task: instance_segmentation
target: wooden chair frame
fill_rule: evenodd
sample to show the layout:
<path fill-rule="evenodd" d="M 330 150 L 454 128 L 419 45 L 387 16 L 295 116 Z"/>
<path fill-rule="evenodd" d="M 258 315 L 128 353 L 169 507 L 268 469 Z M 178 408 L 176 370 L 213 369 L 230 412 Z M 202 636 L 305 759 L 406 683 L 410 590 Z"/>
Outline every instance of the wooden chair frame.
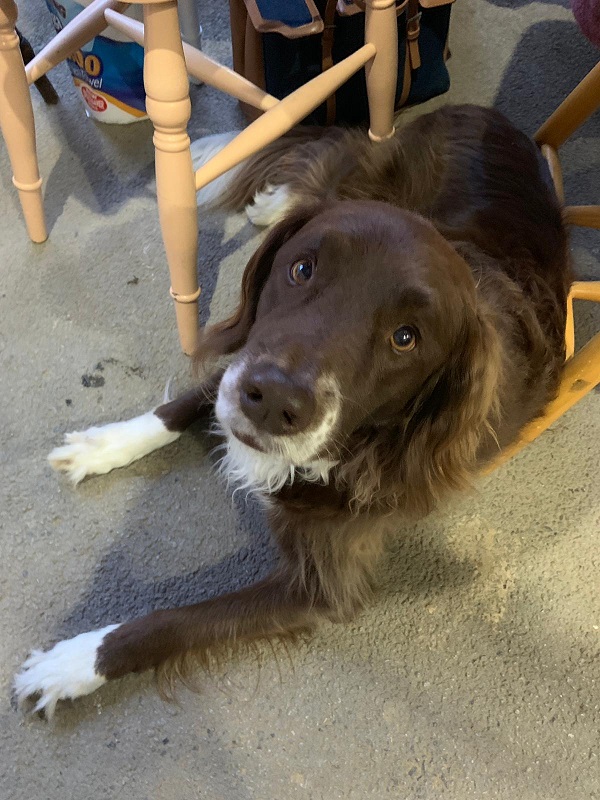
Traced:
<path fill-rule="evenodd" d="M 573 299 L 600 302 L 600 281 L 574 282 L 568 299 L 565 337 L 566 351 L 566 361 L 557 397 L 548 405 L 543 415 L 526 426 L 515 443 L 503 450 L 488 472 L 505 462 L 535 439 L 577 402 L 596 387 L 600 382 L 600 332 L 575 353 L 575 331 L 573 311 Z M 558 149 L 586 120 L 600 108 L 600 61 L 568 96 L 537 132 L 534 137 L 547 161 L 558 196 L 563 204 L 565 199 Z M 600 229 L 600 206 L 563 206 L 563 216 L 565 223 Z"/>

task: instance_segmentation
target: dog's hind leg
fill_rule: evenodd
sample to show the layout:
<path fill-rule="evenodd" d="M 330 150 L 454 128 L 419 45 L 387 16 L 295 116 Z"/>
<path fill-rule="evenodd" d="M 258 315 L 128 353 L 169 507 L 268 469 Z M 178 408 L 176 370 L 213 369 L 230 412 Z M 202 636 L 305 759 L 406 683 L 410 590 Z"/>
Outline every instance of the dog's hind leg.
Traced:
<path fill-rule="evenodd" d="M 174 400 L 163 404 L 153 410 L 128 420 L 89 428 L 85 430 L 65 434 L 65 445 L 55 448 L 47 458 L 54 469 L 64 473 L 76 484 L 89 475 L 106 473 L 116 468 L 125 466 L 160 448 L 177 440 L 183 431 L 198 419 L 208 414 L 213 406 L 221 376 L 221 373 Z"/>

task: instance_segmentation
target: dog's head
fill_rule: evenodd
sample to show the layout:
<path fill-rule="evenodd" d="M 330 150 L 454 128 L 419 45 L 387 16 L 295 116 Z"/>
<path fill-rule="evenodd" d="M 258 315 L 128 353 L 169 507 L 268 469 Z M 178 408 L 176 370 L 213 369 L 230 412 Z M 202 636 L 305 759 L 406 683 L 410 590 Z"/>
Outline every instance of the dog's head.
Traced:
<path fill-rule="evenodd" d="M 207 330 L 199 357 L 236 353 L 221 382 L 215 411 L 229 441 L 228 470 L 245 484 L 274 491 L 299 469 L 306 479 L 324 477 L 333 463 L 345 465 L 346 477 L 354 483 L 356 496 L 368 502 L 382 476 L 366 475 L 401 450 L 405 456 L 394 479 L 405 484 L 423 479 L 423 471 L 442 473 L 449 468 L 445 454 L 456 443 L 463 459 L 471 456 L 492 404 L 494 375 L 493 330 L 478 310 L 474 281 L 468 265 L 425 219 L 384 203 L 349 201 L 296 212 L 275 227 L 248 264 L 243 278 L 241 303 L 233 317 Z M 415 464 L 412 469 L 406 458 L 409 451 Z"/>

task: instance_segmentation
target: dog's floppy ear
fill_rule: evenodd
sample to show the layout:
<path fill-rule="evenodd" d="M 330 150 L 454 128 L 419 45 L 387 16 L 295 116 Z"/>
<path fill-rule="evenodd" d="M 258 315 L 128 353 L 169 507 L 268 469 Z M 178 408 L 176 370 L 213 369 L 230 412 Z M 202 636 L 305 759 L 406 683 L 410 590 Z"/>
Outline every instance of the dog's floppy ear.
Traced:
<path fill-rule="evenodd" d="M 501 366 L 500 346 L 497 333 L 486 313 L 473 307 L 469 309 L 462 324 L 451 357 L 425 383 L 396 422 L 366 433 L 353 449 L 356 455 L 339 471 L 344 483 L 354 489 L 354 504 L 357 509 L 374 503 L 421 516 L 431 511 L 448 491 L 468 488 L 476 468 L 476 454 L 483 437 L 494 436 L 493 428 L 498 404 L 497 390 Z"/>
<path fill-rule="evenodd" d="M 301 229 L 316 213 L 316 207 L 304 207 L 292 212 L 272 228 L 245 268 L 242 280 L 240 303 L 233 315 L 221 322 L 206 328 L 201 334 L 200 343 L 195 355 L 197 365 L 207 359 L 230 354 L 241 348 L 245 343 L 254 322 L 260 295 L 269 275 L 275 255 L 285 242 Z"/>
<path fill-rule="evenodd" d="M 467 488 L 473 476 L 478 448 L 484 437 L 494 435 L 493 426 L 498 410 L 497 390 L 501 368 L 501 356 L 497 332 L 484 311 L 472 309 L 465 319 L 451 357 L 426 383 L 410 406 L 402 437 L 404 442 L 401 475 L 407 506 L 418 512 L 428 512 L 447 491 Z"/>

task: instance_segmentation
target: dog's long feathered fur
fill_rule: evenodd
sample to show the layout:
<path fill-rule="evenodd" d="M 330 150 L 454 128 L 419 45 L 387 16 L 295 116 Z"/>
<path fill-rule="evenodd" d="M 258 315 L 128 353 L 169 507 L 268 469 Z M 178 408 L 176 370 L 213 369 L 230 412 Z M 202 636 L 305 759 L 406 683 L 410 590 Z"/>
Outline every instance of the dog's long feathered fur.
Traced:
<path fill-rule="evenodd" d="M 399 417 L 382 426 L 361 425 L 347 440 L 327 485 L 298 482 L 285 486 L 270 502 L 269 519 L 282 555 L 279 569 L 261 585 L 199 605 L 190 642 L 161 644 L 158 652 L 139 661 L 140 645 L 148 640 L 148 619 L 124 625 L 128 637 L 133 635 L 135 658 L 123 643 L 123 628 L 108 636 L 100 654 L 100 665 L 109 677 L 163 662 L 163 658 L 191 650 L 203 654 L 226 643 L 310 629 L 319 618 L 348 619 L 366 602 L 387 532 L 399 523 L 389 513 L 426 514 L 452 490 L 466 488 L 482 465 L 513 439 L 524 424 L 539 413 L 556 392 L 563 360 L 566 298 L 571 278 L 562 216 L 543 163 L 532 143 L 496 112 L 466 107 L 446 109 L 418 119 L 389 142 L 374 148 L 363 132 L 334 130 L 299 131 L 268 147 L 244 166 L 222 199 L 222 207 L 239 210 L 267 184 L 286 185 L 294 201 L 290 214 L 272 230 L 245 270 L 240 305 L 232 317 L 206 331 L 197 355 L 199 361 L 241 350 L 250 336 L 261 294 L 278 250 L 330 200 L 377 200 L 414 211 L 429 220 L 471 267 L 477 282 L 473 313 L 464 325 L 452 358 L 428 378 Z M 180 631 L 180 611 L 174 610 L 168 626 Z"/>
<path fill-rule="evenodd" d="M 311 207 L 332 200 L 377 200 L 403 207 L 428 218 L 470 266 L 476 278 L 479 310 L 475 328 L 466 329 L 454 362 L 432 377 L 413 401 L 413 412 L 385 431 L 358 431 L 351 458 L 344 459 L 336 473 L 337 483 L 351 487 L 352 499 L 358 507 L 382 503 L 407 512 L 427 513 L 448 489 L 464 489 L 484 461 L 515 438 L 524 423 L 540 413 L 555 393 L 563 360 L 566 299 L 571 280 L 565 233 L 560 211 L 545 164 L 533 144 L 497 112 L 476 107 L 450 107 L 418 119 L 388 142 L 374 147 L 362 131 L 335 129 L 301 129 L 274 143 L 246 163 L 220 199 L 220 207 L 239 211 L 269 185 L 286 185 L 290 198 L 290 216 L 273 232 L 249 264 L 243 282 L 241 304 L 232 318 L 206 331 L 196 359 L 202 361 L 212 354 L 233 352 L 242 346 L 275 251 L 311 216 Z M 442 414 L 432 406 L 433 388 L 444 399 Z"/>
<path fill-rule="evenodd" d="M 109 679 L 153 667 L 178 675 L 194 654 L 205 664 L 214 652 L 265 637 L 291 636 L 314 627 L 320 618 L 347 620 L 366 602 L 387 532 L 397 527 L 402 515 L 425 515 L 451 491 L 466 488 L 481 467 L 517 436 L 522 426 L 540 414 L 557 389 L 563 360 L 566 299 L 571 279 L 566 236 L 559 207 L 544 164 L 534 144 L 497 112 L 466 106 L 443 109 L 419 119 L 375 148 L 362 131 L 300 130 L 266 148 L 241 168 L 220 202 L 223 207 L 239 210 L 268 185 L 286 185 L 290 204 L 288 216 L 271 231 L 245 270 L 239 307 L 230 318 L 204 332 L 196 360 L 205 365 L 221 355 L 268 354 L 271 338 L 285 336 L 289 345 L 306 340 L 307 330 L 326 328 L 341 312 L 323 289 L 318 320 L 302 317 L 317 311 L 291 309 L 282 327 L 269 324 L 268 312 L 277 294 L 272 273 L 278 255 L 318 222 L 325 238 L 354 212 L 352 267 L 374 247 L 385 256 L 385 236 L 400 238 L 404 253 L 415 242 L 436 261 L 442 296 L 437 326 L 448 330 L 449 341 L 444 359 L 436 362 L 423 341 L 423 363 L 436 364 L 404 389 L 406 400 L 379 404 L 370 385 L 368 348 L 363 382 L 346 377 L 349 387 L 358 384 L 356 398 L 341 397 L 342 409 L 350 403 L 371 409 L 360 418 L 352 407 L 347 429 L 329 444 L 335 458 L 327 483 L 294 480 L 269 498 L 268 515 L 281 558 L 277 569 L 260 584 L 186 608 L 160 611 L 116 628 L 103 637 L 97 651 L 96 672 Z M 189 398 L 160 407 L 155 414 L 180 431 L 212 403 L 207 400 L 190 404 Z M 352 306 L 357 331 L 367 323 L 369 285 L 364 285 L 365 303 Z M 348 369 L 349 353 L 342 340 L 333 371 Z M 397 215 L 397 230 L 391 208 L 408 210 L 419 216 Z M 344 270 L 337 281 L 354 280 Z"/>

